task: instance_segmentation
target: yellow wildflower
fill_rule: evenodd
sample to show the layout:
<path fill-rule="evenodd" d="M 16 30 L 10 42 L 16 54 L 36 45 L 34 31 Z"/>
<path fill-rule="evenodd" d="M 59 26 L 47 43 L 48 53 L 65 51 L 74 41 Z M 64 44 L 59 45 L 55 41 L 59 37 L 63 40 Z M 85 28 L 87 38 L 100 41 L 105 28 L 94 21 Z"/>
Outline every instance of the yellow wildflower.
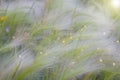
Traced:
<path fill-rule="evenodd" d="M 3 16 L 1 18 L 0 17 L 1 21 L 5 21 L 5 16 Z"/>

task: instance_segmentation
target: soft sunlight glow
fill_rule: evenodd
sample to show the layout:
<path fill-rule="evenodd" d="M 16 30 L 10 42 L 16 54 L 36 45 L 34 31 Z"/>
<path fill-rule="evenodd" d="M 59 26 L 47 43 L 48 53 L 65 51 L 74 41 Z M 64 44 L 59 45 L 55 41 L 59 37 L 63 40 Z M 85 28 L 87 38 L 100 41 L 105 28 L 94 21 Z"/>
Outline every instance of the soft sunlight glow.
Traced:
<path fill-rule="evenodd" d="M 101 62 L 103 62 L 103 60 L 101 59 L 98 60 Z"/>
<path fill-rule="evenodd" d="M 73 39 L 72 35 L 70 38 L 71 39 Z"/>
<path fill-rule="evenodd" d="M 112 0 L 111 3 L 113 7 L 118 8 L 120 7 L 120 0 Z"/>
<path fill-rule="evenodd" d="M 63 39 L 62 43 L 64 44 L 65 42 Z"/>
<path fill-rule="evenodd" d="M 113 66 L 116 66 L 116 63 L 113 63 Z"/>
<path fill-rule="evenodd" d="M 120 41 L 118 40 L 115 42 L 120 43 Z"/>
<path fill-rule="evenodd" d="M 23 56 L 19 55 L 19 59 L 20 58 Z"/>

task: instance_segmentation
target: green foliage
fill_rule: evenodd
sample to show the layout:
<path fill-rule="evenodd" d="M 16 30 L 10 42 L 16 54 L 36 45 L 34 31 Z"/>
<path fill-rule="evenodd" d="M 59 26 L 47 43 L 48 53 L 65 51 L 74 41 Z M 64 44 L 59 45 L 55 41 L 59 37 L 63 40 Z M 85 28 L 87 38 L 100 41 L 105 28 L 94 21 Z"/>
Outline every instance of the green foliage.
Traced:
<path fill-rule="evenodd" d="M 21 11 L 9 11 L 5 13 L 2 13 L 1 15 L 1 19 L 4 18 L 4 20 L 1 20 L 0 25 L 0 44 L 2 47 L 5 43 L 9 44 L 7 43 L 10 42 L 13 37 L 15 33 L 17 28 L 19 27 L 23 27 L 25 25 L 29 24 L 29 20 L 28 20 L 25 12 Z"/>
<path fill-rule="evenodd" d="M 30 19 L 28 14 L 27 14 L 23 11 L 8 11 L 1 14 L 0 15 L 0 20 L 1 18 L 0 25 L 0 57 L 6 58 L 11 62 L 6 62 L 5 65 L 8 64 L 13 61 L 13 65 L 14 64 L 14 60 L 19 62 L 15 65 L 11 67 L 7 74 L 3 76 L 2 80 L 37 80 L 34 78 L 37 78 L 45 80 L 74 80 L 72 79 L 79 80 L 119 80 L 119 72 L 116 72 L 116 69 L 113 64 L 112 69 L 109 65 L 108 68 L 104 67 L 105 66 L 111 61 L 107 61 L 103 63 L 102 62 L 104 61 L 99 61 L 100 56 L 104 53 L 107 53 L 107 50 L 103 49 L 97 49 L 97 48 L 99 41 L 99 37 L 95 38 L 95 34 L 91 32 L 96 32 L 100 29 L 102 29 L 98 27 L 101 26 L 96 22 L 95 21 L 94 15 L 92 15 L 88 13 L 83 11 L 79 12 L 77 11 L 76 6 L 74 9 L 66 10 L 66 9 L 60 12 L 57 10 L 61 10 L 60 5 L 61 7 L 62 1 L 58 0 L 46 0 L 44 11 L 42 16 L 39 21 L 32 23 Z M 17 39 L 12 36 L 15 36 L 17 32 L 17 28 L 18 29 L 23 31 L 19 31 L 21 35 L 17 35 L 17 37 L 22 35 L 22 39 L 20 45 L 14 46 L 9 45 L 9 43 L 13 43 L 10 41 L 13 41 Z M 63 19 L 68 15 L 70 15 L 70 23 L 69 28 L 65 29 L 59 29 L 59 23 L 63 21 L 68 22 Z M 32 63 L 24 67 L 23 66 L 22 61 L 26 63 L 27 65 L 27 62 L 25 58 L 29 57 L 31 54 L 33 60 Z M 97 5 L 95 5 L 97 3 L 100 5 L 106 2 L 103 0 L 99 1 L 94 3 L 94 0 L 90 0 L 91 4 L 92 3 L 92 1 L 95 6 L 100 7 Z M 27 57 L 25 57 L 21 58 L 21 56 L 18 57 L 19 54 L 23 52 L 25 56 L 29 53 L 23 51 L 27 50 L 31 52 Z M 106 11 L 106 15 L 109 11 L 110 10 L 106 10 L 105 4 L 102 9 Z M 110 18 L 114 20 L 114 12 L 110 17 Z M 54 16 L 55 15 L 51 12 L 54 12 L 59 13 Z M 53 17 L 49 19 L 50 15 L 51 16 Z M 100 11 L 97 7 L 98 10 L 95 11 Z M 118 26 L 117 30 L 120 27 Z M 119 34 L 119 30 L 118 33 L 115 34 Z M 119 40 L 119 35 L 118 38 Z M 19 61 L 20 58 L 20 62 Z"/>

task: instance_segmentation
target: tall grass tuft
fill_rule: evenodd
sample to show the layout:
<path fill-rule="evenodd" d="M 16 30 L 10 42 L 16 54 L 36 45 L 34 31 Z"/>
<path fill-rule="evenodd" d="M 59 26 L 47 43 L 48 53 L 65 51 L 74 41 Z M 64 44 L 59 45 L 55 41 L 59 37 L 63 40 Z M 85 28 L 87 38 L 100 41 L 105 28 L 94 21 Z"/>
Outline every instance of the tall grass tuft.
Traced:
<path fill-rule="evenodd" d="M 33 4 L 29 8 L 28 12 L 21 8 L 16 9 L 11 11 L 8 10 L 0 14 L 0 71 L 0 80 L 119 80 L 119 73 L 120 75 L 119 66 L 120 66 L 119 61 L 119 38 L 120 40 L 119 33 L 119 17 L 118 12 L 111 12 L 115 10 L 109 6 L 108 0 L 88 0 L 90 1 L 84 0 L 47 0 L 43 1 L 33 1 Z M 38 3 L 42 4 L 42 9 L 40 8 L 41 12 L 37 11 L 34 11 L 36 7 L 33 7 Z M 37 16 L 35 12 L 41 13 Z"/>

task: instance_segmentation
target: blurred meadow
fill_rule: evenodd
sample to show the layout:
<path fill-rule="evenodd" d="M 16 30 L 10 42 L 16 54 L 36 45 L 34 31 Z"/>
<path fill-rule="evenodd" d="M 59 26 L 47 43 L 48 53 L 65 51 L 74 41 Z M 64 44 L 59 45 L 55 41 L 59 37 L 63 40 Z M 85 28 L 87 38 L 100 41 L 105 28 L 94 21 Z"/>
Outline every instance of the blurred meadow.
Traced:
<path fill-rule="evenodd" d="M 120 0 L 0 0 L 0 80 L 120 80 L 120 22 Z"/>

